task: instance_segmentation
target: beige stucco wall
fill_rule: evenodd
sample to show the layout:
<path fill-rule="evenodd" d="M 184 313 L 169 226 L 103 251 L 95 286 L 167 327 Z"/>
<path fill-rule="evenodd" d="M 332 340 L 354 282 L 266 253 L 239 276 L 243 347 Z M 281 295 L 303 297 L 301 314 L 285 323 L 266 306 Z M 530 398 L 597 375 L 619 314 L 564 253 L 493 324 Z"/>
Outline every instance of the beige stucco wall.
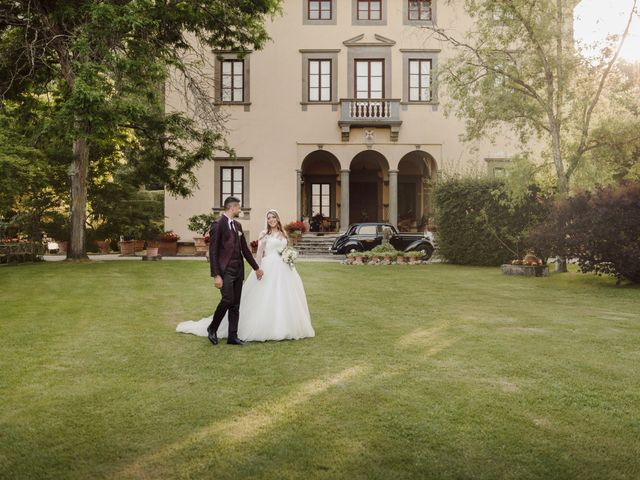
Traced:
<path fill-rule="evenodd" d="M 391 92 L 386 92 L 386 98 L 402 98 L 404 75 L 401 49 L 439 49 L 438 62 L 444 61 L 449 53 L 445 46 L 431 39 L 427 30 L 403 24 L 403 0 L 388 0 L 387 25 L 368 26 L 352 25 L 352 0 L 337 0 L 337 20 L 335 25 L 303 25 L 303 6 L 307 0 L 284 0 L 284 13 L 267 25 L 272 39 L 262 51 L 252 53 L 250 59 L 250 107 L 236 106 L 224 107 L 228 114 L 229 144 L 234 147 L 239 157 L 250 157 L 250 215 L 241 221 L 253 239 L 262 228 L 264 212 L 270 208 L 278 208 L 285 223 L 296 218 L 296 172 L 307 154 L 320 148 L 330 151 L 339 159 L 341 169 L 348 169 L 355 154 L 369 148 L 382 153 L 387 159 L 390 169 L 396 169 L 403 155 L 417 149 L 427 152 L 435 159 L 439 170 L 460 171 L 469 168 L 486 169 L 484 158 L 507 157 L 516 153 L 516 146 L 505 137 L 496 146 L 489 143 L 462 144 L 458 137 L 463 131 L 463 123 L 452 116 L 445 119 L 442 90 L 439 95 L 439 105 L 408 105 L 399 112 L 402 122 L 397 142 L 391 141 L 389 128 L 376 128 L 373 141 L 366 144 L 362 128 L 352 128 L 349 142 L 342 142 L 338 122 L 340 115 L 339 106 L 325 105 L 302 105 L 302 49 L 337 49 L 338 98 L 348 98 L 348 48 L 343 42 L 364 33 L 363 42 L 376 42 L 375 34 L 396 42 L 391 48 Z M 214 204 L 214 164 L 210 161 L 197 171 L 200 188 L 189 198 L 177 198 L 167 195 L 165 200 L 166 228 L 176 231 L 187 241 L 194 235 L 186 229 L 187 219 L 192 215 L 209 211 Z M 469 19 L 465 16 L 460 2 L 438 1 L 436 7 L 438 25 L 462 33 L 469 28 Z M 169 90 L 167 101 L 171 108 L 180 108 L 181 100 Z"/>

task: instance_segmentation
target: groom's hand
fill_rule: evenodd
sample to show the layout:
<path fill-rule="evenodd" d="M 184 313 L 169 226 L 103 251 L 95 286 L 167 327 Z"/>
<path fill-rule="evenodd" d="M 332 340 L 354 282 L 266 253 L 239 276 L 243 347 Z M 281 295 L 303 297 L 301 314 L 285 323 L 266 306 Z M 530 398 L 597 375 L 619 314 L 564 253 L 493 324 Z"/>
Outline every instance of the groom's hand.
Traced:
<path fill-rule="evenodd" d="M 222 277 L 218 275 L 214 277 L 214 282 L 215 288 L 220 289 L 221 289 L 223 285 L 223 281 Z"/>
<path fill-rule="evenodd" d="M 259 270 L 256 270 L 256 276 L 258 280 L 262 280 L 261 279 L 263 276 L 263 271 L 261 269 L 257 269 Z"/>

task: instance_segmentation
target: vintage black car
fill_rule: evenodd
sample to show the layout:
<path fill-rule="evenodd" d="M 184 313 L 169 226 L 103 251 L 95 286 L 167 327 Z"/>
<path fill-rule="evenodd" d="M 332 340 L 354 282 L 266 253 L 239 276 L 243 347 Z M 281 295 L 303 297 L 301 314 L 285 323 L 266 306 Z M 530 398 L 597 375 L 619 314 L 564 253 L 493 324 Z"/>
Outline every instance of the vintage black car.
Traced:
<path fill-rule="evenodd" d="M 390 236 L 389 241 L 396 250 L 405 252 L 414 251 L 424 251 L 423 260 L 427 260 L 432 256 L 434 249 L 433 239 L 430 233 L 399 233 L 393 225 L 384 223 L 359 223 L 350 225 L 346 233 L 337 238 L 331 248 L 331 252 L 335 254 L 347 254 L 353 250 L 358 251 L 368 251 L 381 244 L 384 236 L 384 229 L 390 229 Z"/>

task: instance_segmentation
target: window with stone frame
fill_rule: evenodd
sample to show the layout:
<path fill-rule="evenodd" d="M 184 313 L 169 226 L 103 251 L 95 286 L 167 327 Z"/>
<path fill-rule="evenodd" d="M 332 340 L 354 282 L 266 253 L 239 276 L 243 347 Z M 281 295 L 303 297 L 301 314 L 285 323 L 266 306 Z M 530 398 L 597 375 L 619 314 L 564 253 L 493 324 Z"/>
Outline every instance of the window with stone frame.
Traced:
<path fill-rule="evenodd" d="M 333 15 L 332 6 L 332 0 L 308 0 L 307 5 L 307 16 L 308 20 L 331 20 Z"/>
<path fill-rule="evenodd" d="M 382 0 L 357 0 L 357 20 L 382 20 Z"/>
<path fill-rule="evenodd" d="M 224 59 L 221 63 L 221 101 L 230 103 L 235 102 L 244 102 L 245 97 L 244 84 L 244 60 L 238 59 Z"/>
<path fill-rule="evenodd" d="M 431 0 L 405 0 L 408 1 L 408 19 L 412 21 L 432 21 L 432 15 Z"/>
<path fill-rule="evenodd" d="M 410 59 L 408 63 L 409 70 L 408 74 L 409 82 L 409 96 L 408 100 L 411 102 L 428 102 L 432 100 L 431 80 L 432 62 L 430 59 Z"/>
<path fill-rule="evenodd" d="M 244 167 L 220 167 L 220 205 L 224 205 L 224 199 L 230 196 L 236 197 L 240 200 L 240 204 L 244 204 L 243 200 L 244 186 Z"/>
<path fill-rule="evenodd" d="M 332 63 L 331 59 L 308 59 L 308 102 L 330 102 L 332 98 Z"/>

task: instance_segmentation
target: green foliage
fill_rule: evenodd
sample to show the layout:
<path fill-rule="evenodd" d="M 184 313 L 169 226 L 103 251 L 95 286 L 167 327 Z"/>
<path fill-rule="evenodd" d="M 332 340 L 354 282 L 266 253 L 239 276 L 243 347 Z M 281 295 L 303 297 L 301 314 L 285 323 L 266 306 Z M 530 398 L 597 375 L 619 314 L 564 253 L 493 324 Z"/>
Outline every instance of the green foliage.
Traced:
<path fill-rule="evenodd" d="M 16 203 L 29 178 L 36 177 L 46 184 L 53 176 L 24 163 L 23 158 L 40 155 L 44 166 L 59 164 L 65 173 L 62 179 L 78 192 L 86 185 L 89 191 L 88 200 L 78 193 L 71 206 L 72 244 L 82 238 L 91 203 L 101 212 L 109 206 L 100 207 L 95 187 L 127 177 L 125 190 L 150 183 L 163 185 L 170 193 L 186 196 L 197 186 L 194 169 L 212 157 L 215 151 L 231 152 L 224 140 L 224 118 L 213 105 L 212 50 L 250 51 L 261 48 L 269 38 L 263 25 L 266 18 L 278 12 L 280 2 L 276 0 L 211 0 L 199 2 L 161 2 L 150 0 L 47 2 L 46 6 L 0 0 L 0 108 L 11 102 L 20 103 L 19 113 L 12 118 L 24 135 L 9 146 L 13 154 L 10 167 L 0 164 L 0 173 L 12 168 L 20 173 L 4 192 L 0 204 Z M 185 99 L 185 111 L 165 111 L 165 87 Z M 82 245 L 72 245 L 73 255 L 82 257 Z M 57 185 L 49 185 L 53 191 L 64 192 L 67 205 L 69 188 L 59 190 Z M 33 146 L 38 151 L 52 150 L 43 155 L 28 149 Z M 40 123 L 31 122 L 31 118 L 40 118 Z"/>
<path fill-rule="evenodd" d="M 619 43 L 625 40 L 628 30 L 607 39 L 596 59 L 586 58 L 576 46 L 572 36 L 574 0 L 464 0 L 465 11 L 472 18 L 473 26 L 464 38 L 455 36 L 455 29 L 442 24 L 427 27 L 437 39 L 449 43 L 455 53 L 449 60 L 442 63 L 438 76 L 452 102 L 446 108 L 466 122 L 466 140 L 477 140 L 513 133 L 525 148 L 529 148 L 529 140 L 535 140 L 543 145 L 545 157 L 551 160 L 558 193 L 565 194 L 569 191 L 570 182 L 588 153 L 600 147 L 613 146 L 620 148 L 634 139 L 638 141 L 638 118 L 627 114 L 640 106 L 637 93 L 620 75 L 621 68 L 617 61 Z M 614 132 L 597 132 L 597 123 L 604 127 L 612 120 L 626 125 Z M 631 11 L 627 19 L 630 23 L 636 12 Z"/>
<path fill-rule="evenodd" d="M 438 253 L 451 263 L 474 265 L 498 265 L 522 256 L 525 245 L 524 241 L 528 228 L 539 223 L 544 218 L 546 207 L 536 187 L 531 187 L 525 196 L 518 198 L 511 197 L 503 181 L 486 178 L 452 178 L 440 181 L 436 184 L 434 196 L 436 205 L 438 232 Z"/>
<path fill-rule="evenodd" d="M 188 229 L 193 232 L 199 235 L 204 235 L 208 232 L 210 228 L 212 223 L 217 220 L 219 214 L 212 212 L 211 213 L 207 213 L 193 216 L 188 219 Z"/>
<path fill-rule="evenodd" d="M 640 182 L 636 181 L 581 192 L 556 203 L 547 221 L 533 230 L 529 238 L 531 244 L 542 256 L 558 255 L 576 259 L 582 272 L 591 272 L 614 276 L 620 280 L 624 278 L 636 283 L 640 283 Z"/>
<path fill-rule="evenodd" d="M 381 244 L 371 249 L 371 252 L 377 254 L 383 255 L 396 252 L 395 248 L 392 245 L 388 243 L 386 244 Z"/>

